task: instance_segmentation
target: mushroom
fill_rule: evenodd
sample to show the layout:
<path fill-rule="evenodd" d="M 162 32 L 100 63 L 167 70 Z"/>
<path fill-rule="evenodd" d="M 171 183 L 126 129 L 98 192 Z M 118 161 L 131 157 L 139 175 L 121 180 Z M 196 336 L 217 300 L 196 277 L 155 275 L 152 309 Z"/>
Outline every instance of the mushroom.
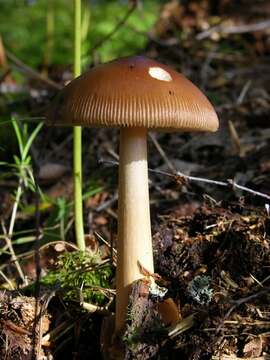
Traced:
<path fill-rule="evenodd" d="M 169 67 L 160 63 L 142 56 L 136 56 L 118 59 L 95 67 L 69 83 L 59 94 L 51 107 L 48 117 L 52 125 L 100 127 L 120 127 L 119 189 L 118 214 L 117 261 L 116 288 L 116 319 L 115 328 L 117 333 L 124 327 L 129 294 L 133 282 L 142 278 L 141 266 L 150 273 L 154 272 L 151 232 L 148 181 L 147 148 L 147 133 L 148 129 L 167 131 L 216 131 L 218 127 L 218 118 L 211 104 L 199 89 L 181 74 Z"/>

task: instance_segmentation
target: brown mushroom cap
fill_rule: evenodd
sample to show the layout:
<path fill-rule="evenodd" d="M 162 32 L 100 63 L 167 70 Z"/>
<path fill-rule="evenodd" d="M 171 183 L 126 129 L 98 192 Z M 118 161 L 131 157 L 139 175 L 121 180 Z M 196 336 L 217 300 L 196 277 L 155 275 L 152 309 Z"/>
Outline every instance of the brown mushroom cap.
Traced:
<path fill-rule="evenodd" d="M 135 56 L 118 59 L 95 67 L 69 83 L 57 96 L 48 113 L 48 120 L 51 125 L 98 127 L 143 127 L 155 129 L 171 130 L 173 129 L 207 131 L 216 131 L 218 127 L 218 119 L 215 111 L 209 101 L 200 90 L 181 74 L 169 67 L 160 63 L 142 56 Z"/>

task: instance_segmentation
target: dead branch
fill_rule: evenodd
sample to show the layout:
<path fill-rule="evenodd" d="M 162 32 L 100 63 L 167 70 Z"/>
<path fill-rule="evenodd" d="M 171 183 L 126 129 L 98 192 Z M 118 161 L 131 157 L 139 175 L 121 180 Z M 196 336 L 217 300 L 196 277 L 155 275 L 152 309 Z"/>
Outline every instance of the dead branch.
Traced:
<path fill-rule="evenodd" d="M 270 289 L 270 287 L 267 287 L 260 291 L 240 299 L 236 300 L 233 302 L 233 306 L 228 310 L 223 319 L 219 325 L 216 331 L 217 334 L 220 331 L 224 324 L 225 320 L 227 320 L 234 310 L 241 305 L 264 295 L 268 293 Z"/>
<path fill-rule="evenodd" d="M 198 40 L 202 40 L 209 37 L 214 33 L 225 34 L 239 34 L 251 32 L 255 32 L 265 30 L 269 28 L 270 26 L 270 19 L 263 21 L 251 24 L 235 25 L 229 25 L 225 22 L 215 26 L 200 33 L 196 36 L 197 41 Z"/>
<path fill-rule="evenodd" d="M 163 150 L 155 136 L 151 133 L 149 133 L 149 136 L 156 148 L 166 164 L 167 164 L 168 168 L 173 172 L 177 171 L 171 162 L 168 158 L 164 150 Z"/>
<path fill-rule="evenodd" d="M 23 72 L 27 73 L 29 76 L 38 80 L 45 83 L 51 87 L 55 88 L 55 89 L 59 90 L 63 87 L 54 81 L 42 75 L 19 59 L 13 54 L 9 51 L 6 50 L 6 54 L 9 60 L 13 63 Z"/>
<path fill-rule="evenodd" d="M 245 192 L 250 193 L 255 196 L 257 196 L 270 200 L 270 195 L 257 191 L 241 185 L 237 184 L 233 179 L 229 179 L 226 181 L 221 181 L 213 180 L 205 178 L 190 176 L 182 173 L 178 171 L 175 173 L 171 173 L 159 170 L 148 168 L 149 172 L 167 176 L 172 178 L 176 181 L 178 181 L 182 178 L 188 181 L 200 182 L 205 183 L 211 184 L 219 186 L 226 187 L 233 189 L 237 189 Z M 100 163 L 105 163 L 109 164 L 113 166 L 117 166 L 120 164 L 116 161 L 104 160 L 99 160 Z"/>
<path fill-rule="evenodd" d="M 115 26 L 112 30 L 111 32 L 110 32 L 96 43 L 90 50 L 90 53 L 93 53 L 96 49 L 100 47 L 106 42 L 113 37 L 118 30 L 123 26 L 137 7 L 137 1 L 134 1 L 131 6 L 123 17 Z"/>

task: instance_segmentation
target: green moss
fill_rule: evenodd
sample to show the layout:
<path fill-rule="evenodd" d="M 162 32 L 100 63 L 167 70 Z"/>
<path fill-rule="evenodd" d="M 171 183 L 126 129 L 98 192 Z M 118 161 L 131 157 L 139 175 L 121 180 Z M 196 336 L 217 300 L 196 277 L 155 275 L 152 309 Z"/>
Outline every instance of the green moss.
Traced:
<path fill-rule="evenodd" d="M 106 298 L 103 289 L 110 287 L 110 281 L 112 274 L 112 269 L 108 264 L 104 265 L 100 265 L 100 259 L 98 255 L 93 256 L 87 252 L 78 251 L 74 252 L 66 253 L 60 257 L 58 263 L 58 269 L 51 272 L 40 280 L 42 284 L 48 286 L 58 286 L 63 292 L 64 296 L 64 300 L 71 301 L 78 301 L 82 300 L 88 302 L 99 305 L 104 305 Z"/>

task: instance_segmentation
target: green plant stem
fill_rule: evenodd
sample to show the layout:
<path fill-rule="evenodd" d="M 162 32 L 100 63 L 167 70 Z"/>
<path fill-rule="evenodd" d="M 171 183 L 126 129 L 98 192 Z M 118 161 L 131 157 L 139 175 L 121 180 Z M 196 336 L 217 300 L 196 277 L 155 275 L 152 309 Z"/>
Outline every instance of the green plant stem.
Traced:
<path fill-rule="evenodd" d="M 46 46 L 45 50 L 46 50 L 44 58 L 44 66 L 46 71 L 48 71 L 48 67 L 49 67 L 51 63 L 52 55 L 54 44 L 54 4 L 53 0 L 48 0 L 47 5 L 46 29 L 47 31 L 46 38 L 47 36 L 46 42 Z"/>
<path fill-rule="evenodd" d="M 85 244 L 83 222 L 82 190 L 82 156 L 81 131 L 81 127 L 75 126 L 73 132 L 73 165 L 74 187 L 74 205 L 75 227 L 76 241 L 78 246 L 80 250 L 85 251 Z M 81 0 L 74 0 L 74 77 L 80 76 L 81 71 Z"/>
<path fill-rule="evenodd" d="M 13 248 L 12 242 L 11 240 L 15 223 L 16 216 L 18 208 L 18 207 L 22 193 L 22 179 L 20 179 L 18 187 L 16 193 L 15 201 L 13 206 L 9 227 L 8 232 L 6 235 L 6 242 L 10 252 L 11 256 L 11 260 L 14 261 L 16 267 L 21 279 L 22 280 L 24 284 L 28 284 L 26 279 L 19 263 L 15 252 Z"/>

